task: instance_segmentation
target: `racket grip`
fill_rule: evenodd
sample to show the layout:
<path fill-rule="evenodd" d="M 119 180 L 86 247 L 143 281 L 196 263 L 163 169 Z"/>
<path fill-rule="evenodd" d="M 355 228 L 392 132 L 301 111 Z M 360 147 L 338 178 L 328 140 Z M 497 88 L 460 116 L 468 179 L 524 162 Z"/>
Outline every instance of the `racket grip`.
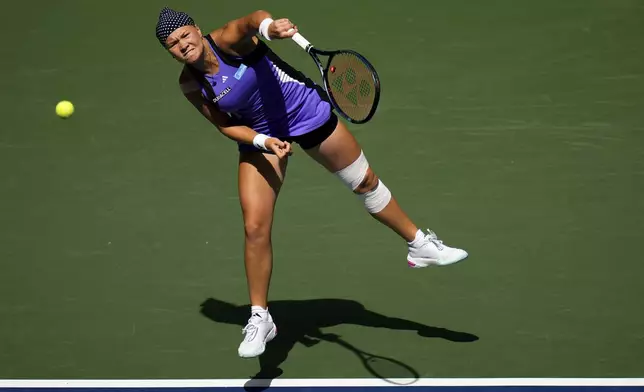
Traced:
<path fill-rule="evenodd" d="M 300 47 L 306 51 L 308 51 L 308 50 L 311 46 L 310 42 L 303 37 L 300 33 L 295 33 L 292 38 Z"/>

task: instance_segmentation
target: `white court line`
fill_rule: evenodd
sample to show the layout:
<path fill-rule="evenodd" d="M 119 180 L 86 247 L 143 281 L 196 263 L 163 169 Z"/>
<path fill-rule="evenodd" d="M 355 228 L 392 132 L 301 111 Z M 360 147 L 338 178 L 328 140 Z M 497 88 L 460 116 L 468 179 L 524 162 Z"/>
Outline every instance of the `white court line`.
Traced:
<path fill-rule="evenodd" d="M 257 386 L 266 385 L 273 387 L 373 387 L 402 385 L 422 387 L 451 386 L 469 387 L 486 386 L 593 386 L 598 387 L 619 386 L 623 387 L 644 386 L 644 378 L 424 378 L 420 379 L 390 379 L 391 383 L 381 379 L 292 379 L 254 380 L 249 383 Z M 248 383 L 249 379 L 159 379 L 137 380 L 30 380 L 0 380 L 0 388 L 157 388 L 214 387 L 218 388 L 229 387 L 242 387 Z"/>

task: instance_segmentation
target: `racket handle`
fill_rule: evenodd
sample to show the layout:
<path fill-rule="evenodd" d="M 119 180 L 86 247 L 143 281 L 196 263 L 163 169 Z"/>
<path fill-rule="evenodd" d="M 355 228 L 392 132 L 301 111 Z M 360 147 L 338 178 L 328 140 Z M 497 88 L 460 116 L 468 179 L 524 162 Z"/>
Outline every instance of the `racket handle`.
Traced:
<path fill-rule="evenodd" d="M 297 33 L 293 35 L 292 39 L 303 49 L 308 52 L 309 48 L 312 46 L 310 42 L 301 35 L 300 33 Z"/>

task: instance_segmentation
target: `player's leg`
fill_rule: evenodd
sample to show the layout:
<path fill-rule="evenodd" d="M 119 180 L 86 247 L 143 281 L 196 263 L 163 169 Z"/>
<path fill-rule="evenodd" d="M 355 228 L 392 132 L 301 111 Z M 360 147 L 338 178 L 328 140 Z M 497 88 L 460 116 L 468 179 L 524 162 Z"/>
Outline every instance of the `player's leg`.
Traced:
<path fill-rule="evenodd" d="M 296 138 L 297 143 L 301 145 L 305 152 L 329 171 L 336 174 L 343 169 L 351 165 L 362 153 L 361 149 L 357 142 L 333 113 L 331 119 L 320 128 L 302 137 Z M 395 199 L 389 193 L 389 197 L 386 201 L 382 197 L 375 199 L 370 197 L 369 204 L 379 204 L 370 210 L 373 217 L 390 228 L 407 241 L 414 240 L 418 229 L 400 207 Z M 368 165 L 362 165 L 364 170 L 363 177 L 356 178 L 353 185 L 345 184 L 350 187 L 352 191 L 364 198 L 378 183 L 378 179 L 372 170 Z M 381 186 L 381 190 L 386 189 Z"/>
<path fill-rule="evenodd" d="M 323 141 L 315 147 L 304 149 L 309 155 L 329 171 L 334 174 L 348 187 L 360 197 L 369 213 L 376 219 L 389 227 L 407 241 L 409 246 L 408 262 L 411 267 L 425 267 L 431 265 L 445 265 L 455 263 L 467 257 L 467 253 L 463 250 L 449 247 L 443 244 L 434 233 L 424 234 L 411 220 L 401 208 L 389 190 L 376 175 L 370 166 L 358 142 L 343 123 L 338 121 L 333 132 Z"/>
<path fill-rule="evenodd" d="M 244 258 L 249 293 L 251 304 L 251 316 L 247 325 L 244 329 L 245 337 L 238 350 L 241 357 L 255 357 L 264 352 L 266 343 L 275 337 L 276 328 L 268 309 L 267 303 L 272 269 L 272 249 L 271 234 L 275 204 L 286 173 L 287 159 L 278 159 L 275 155 L 258 152 L 241 151 L 239 162 L 238 182 L 240 201 L 243 216 L 245 237 Z"/>

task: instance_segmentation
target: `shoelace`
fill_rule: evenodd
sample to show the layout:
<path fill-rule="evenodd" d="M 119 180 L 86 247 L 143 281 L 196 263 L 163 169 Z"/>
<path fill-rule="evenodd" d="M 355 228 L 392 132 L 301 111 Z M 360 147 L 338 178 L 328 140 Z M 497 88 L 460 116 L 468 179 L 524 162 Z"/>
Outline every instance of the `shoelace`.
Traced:
<path fill-rule="evenodd" d="M 438 239 L 438 238 L 435 232 L 434 232 L 429 229 L 427 229 L 428 233 L 425 237 L 430 242 L 434 243 L 439 250 L 443 250 L 443 241 Z"/>
<path fill-rule="evenodd" d="M 243 339 L 249 342 L 253 340 L 257 336 L 257 332 L 259 329 L 256 325 L 251 322 L 251 320 L 248 320 L 248 324 L 242 330 L 242 334 L 246 335 L 247 336 Z"/>
<path fill-rule="evenodd" d="M 247 341 L 252 341 L 256 336 L 258 331 L 258 327 L 257 325 L 253 323 L 253 317 L 252 317 L 248 320 L 248 324 L 242 329 L 242 334 L 246 335 L 244 340 Z"/>

